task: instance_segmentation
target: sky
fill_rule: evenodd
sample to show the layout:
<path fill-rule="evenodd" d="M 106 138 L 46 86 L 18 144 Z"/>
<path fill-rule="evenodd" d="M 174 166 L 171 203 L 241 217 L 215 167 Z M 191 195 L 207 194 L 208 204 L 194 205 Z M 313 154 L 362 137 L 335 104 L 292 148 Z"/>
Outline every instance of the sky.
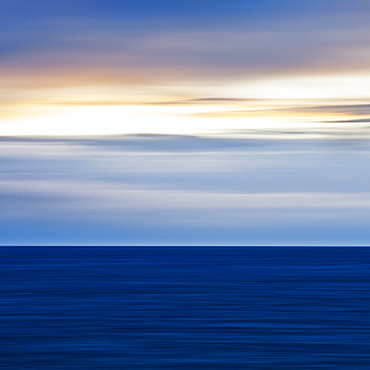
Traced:
<path fill-rule="evenodd" d="M 211 0 L 0 0 L 0 245 L 370 245 L 370 191 L 370 2 L 366 0 Z"/>
<path fill-rule="evenodd" d="M 302 0 L 176 0 L 82 0 L 76 1 L 0 0 L 0 136 L 45 135 L 97 135 L 151 133 L 163 134 L 226 135 L 257 134 L 273 130 L 293 130 L 318 135 L 318 131 L 367 130 L 370 113 L 369 101 L 370 65 L 370 3 L 366 0 L 328 0 L 309 2 Z"/>
<path fill-rule="evenodd" d="M 134 135 L 120 137 L 92 138 L 21 138 L 3 139 L 0 146 L 0 204 L 0 245 L 89 245 L 150 246 L 207 245 L 274 246 L 369 245 L 370 235 L 370 171 L 370 146 L 368 140 L 350 139 L 261 139 L 207 138 L 179 135 Z"/>

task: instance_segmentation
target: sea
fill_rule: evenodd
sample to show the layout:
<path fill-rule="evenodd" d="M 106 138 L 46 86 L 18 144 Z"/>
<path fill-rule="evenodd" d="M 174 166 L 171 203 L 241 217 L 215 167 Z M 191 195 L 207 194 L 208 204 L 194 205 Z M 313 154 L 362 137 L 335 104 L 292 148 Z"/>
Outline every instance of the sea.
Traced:
<path fill-rule="evenodd" d="M 370 247 L 212 247 L 0 247 L 0 370 L 107 369 L 211 369 L 292 370 L 307 369 L 370 370 Z"/>

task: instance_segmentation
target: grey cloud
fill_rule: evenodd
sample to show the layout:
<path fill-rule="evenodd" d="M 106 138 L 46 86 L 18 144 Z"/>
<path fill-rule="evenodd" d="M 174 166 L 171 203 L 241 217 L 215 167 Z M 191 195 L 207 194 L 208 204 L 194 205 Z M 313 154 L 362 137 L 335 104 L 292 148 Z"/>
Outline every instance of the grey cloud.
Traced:
<path fill-rule="evenodd" d="M 114 69 L 117 75 L 133 71 L 149 71 L 153 74 L 166 71 L 160 78 L 170 80 L 174 78 L 197 77 L 211 77 L 220 79 L 232 76 L 244 76 L 251 79 L 269 74 L 291 74 L 300 71 L 306 73 L 324 70 L 329 72 L 358 69 L 367 70 L 370 56 L 369 43 L 369 25 L 364 20 L 365 14 L 342 14 L 336 17 L 324 13 L 324 15 L 314 14 L 310 17 L 293 16 L 288 19 L 277 17 L 273 20 L 261 17 L 254 21 L 214 23 L 203 26 L 190 23 L 186 26 L 163 29 L 154 22 L 145 23 L 131 19 L 123 21 L 100 19 L 44 20 L 40 27 L 26 32 L 10 33 L 0 46 L 3 56 L 7 56 L 6 60 L 19 68 L 42 65 L 49 68 L 55 66 L 62 68 L 89 65 L 93 68 L 103 68 Z"/>
<path fill-rule="evenodd" d="M 337 123 L 370 123 L 370 116 L 369 118 L 359 119 L 343 120 L 339 120 L 333 122 Z"/>
<path fill-rule="evenodd" d="M 340 104 L 336 105 L 325 105 L 309 106 L 292 108 L 286 109 L 290 111 L 312 112 L 316 112 L 339 113 L 343 113 L 361 115 L 370 115 L 370 104 Z"/>

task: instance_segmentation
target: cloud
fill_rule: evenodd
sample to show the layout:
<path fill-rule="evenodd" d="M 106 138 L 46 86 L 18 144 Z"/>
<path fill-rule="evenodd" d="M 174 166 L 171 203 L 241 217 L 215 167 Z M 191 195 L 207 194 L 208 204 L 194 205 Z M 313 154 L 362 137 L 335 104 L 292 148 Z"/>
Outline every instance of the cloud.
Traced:
<path fill-rule="evenodd" d="M 302 2 L 293 4 L 289 1 L 238 2 L 229 3 L 223 2 L 186 2 L 187 6 L 166 1 L 154 5 L 146 0 L 143 8 L 130 1 L 120 4 L 114 1 L 102 7 L 101 2 L 78 4 L 67 3 L 50 7 L 39 4 L 33 8 L 33 17 L 17 3 L 8 18 L 13 19 L 13 26 L 6 26 L 6 37 L 0 38 L 0 51 L 4 65 L 18 73 L 37 75 L 41 85 L 50 79 L 50 75 L 59 70 L 61 84 L 68 75 L 71 80 L 80 73 L 86 76 L 85 67 L 91 78 L 99 82 L 101 76 L 106 76 L 108 83 L 114 83 L 108 72 L 124 83 L 132 75 L 138 84 L 153 81 L 164 82 L 185 81 L 190 77 L 195 79 L 212 78 L 220 81 L 224 78 L 241 77 L 253 79 L 268 75 L 326 72 L 330 73 L 353 70 L 368 70 L 370 56 L 367 15 L 370 10 L 361 2 L 326 2 L 322 5 L 307 6 Z M 84 81 L 77 77 L 76 86 Z M 13 27 L 16 20 L 19 27 Z M 43 79 L 42 70 L 47 74 Z M 176 22 L 178 17 L 184 22 Z"/>
<path fill-rule="evenodd" d="M 336 123 L 370 123 L 370 116 L 369 118 L 359 119 L 346 120 L 342 120 L 334 121 Z"/>
<path fill-rule="evenodd" d="M 294 2 L 286 0 L 253 2 L 247 1 L 187 1 L 183 2 L 157 1 L 85 1 L 77 2 L 67 1 L 50 4 L 41 1 L 29 2 L 19 0 L 11 2 L 0 2 L 0 100 L 1 104 L 0 117 L 4 133 L 28 131 L 26 118 L 53 116 L 55 132 L 67 132 L 57 121 L 59 116 L 81 108 L 80 117 L 87 112 L 87 106 L 146 105 L 178 106 L 227 105 L 224 112 L 205 112 L 201 118 L 180 113 L 183 122 L 202 120 L 217 116 L 240 118 L 252 116 L 239 99 L 279 98 L 288 97 L 326 97 L 337 94 L 358 98 L 368 94 L 363 83 L 356 81 L 349 85 L 342 79 L 332 82 L 326 80 L 324 76 L 356 74 L 363 82 L 369 73 L 370 60 L 368 6 L 361 1 L 328 1 L 307 5 L 304 1 Z M 316 77 L 315 86 L 301 80 Z M 48 126 L 47 134 L 54 130 L 48 125 L 40 123 L 41 130 Z M 82 124 L 73 132 L 88 129 Z M 89 116 L 82 119 L 72 118 L 80 122 L 89 121 Z M 138 118 L 149 123 L 148 116 Z M 113 127 L 110 132 L 119 132 L 113 123 Z M 110 121 L 117 119 L 116 115 Z"/>
<path fill-rule="evenodd" d="M 370 237 L 366 221 L 370 212 L 369 177 L 364 169 L 369 165 L 369 151 L 363 146 L 345 148 L 323 140 L 286 141 L 262 140 L 251 145 L 249 140 L 238 140 L 245 145 L 232 146 L 238 141 L 229 140 L 205 139 L 198 142 L 196 138 L 139 136 L 104 139 L 3 139 L 0 154 L 2 173 L 0 184 L 0 199 L 3 211 L 0 217 L 1 244 L 79 243 L 86 244 L 213 244 L 289 244 L 293 242 L 301 245 L 313 243 L 367 243 Z M 172 142 L 170 150 L 166 150 L 166 141 Z"/>
<path fill-rule="evenodd" d="M 341 102 L 337 102 L 339 103 L 335 105 L 325 105 L 325 104 L 313 106 L 293 107 L 287 108 L 291 111 L 304 112 L 302 113 L 313 112 L 337 113 L 341 113 L 357 115 L 370 115 L 370 104 L 341 104 Z"/>

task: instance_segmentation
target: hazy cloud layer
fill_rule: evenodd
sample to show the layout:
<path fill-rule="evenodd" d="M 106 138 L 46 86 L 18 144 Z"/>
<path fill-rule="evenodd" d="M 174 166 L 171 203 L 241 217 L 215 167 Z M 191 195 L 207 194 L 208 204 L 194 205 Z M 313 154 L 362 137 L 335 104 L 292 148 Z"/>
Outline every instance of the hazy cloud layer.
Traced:
<path fill-rule="evenodd" d="M 370 239 L 368 224 L 370 213 L 369 171 L 370 146 L 368 141 L 352 140 L 239 140 L 149 136 L 88 139 L 41 140 L 33 139 L 2 140 L 0 148 L 1 177 L 0 182 L 1 213 L 0 218 L 0 244 L 68 244 L 171 245 L 216 244 L 269 245 L 284 244 L 368 244 Z"/>

